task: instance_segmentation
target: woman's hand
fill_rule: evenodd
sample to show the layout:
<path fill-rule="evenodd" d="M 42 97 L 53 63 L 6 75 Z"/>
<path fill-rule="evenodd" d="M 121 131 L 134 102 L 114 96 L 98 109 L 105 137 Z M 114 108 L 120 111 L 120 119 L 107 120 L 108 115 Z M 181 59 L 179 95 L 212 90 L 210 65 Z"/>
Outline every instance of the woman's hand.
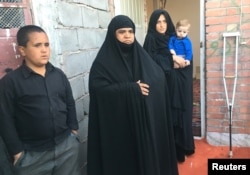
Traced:
<path fill-rule="evenodd" d="M 138 79 L 137 83 L 140 87 L 141 91 L 143 95 L 148 96 L 149 94 L 149 85 L 144 83 L 141 83 L 140 79 L 139 81 Z"/>
<path fill-rule="evenodd" d="M 185 59 L 176 55 L 173 55 L 173 59 L 174 63 L 178 64 L 180 68 L 184 68 L 186 66 L 186 62 Z M 175 65 L 174 64 L 175 68 L 179 68 Z"/>
<path fill-rule="evenodd" d="M 177 68 L 175 69 L 180 68 L 179 63 L 178 65 L 175 61 L 174 64 L 174 68 Z"/>

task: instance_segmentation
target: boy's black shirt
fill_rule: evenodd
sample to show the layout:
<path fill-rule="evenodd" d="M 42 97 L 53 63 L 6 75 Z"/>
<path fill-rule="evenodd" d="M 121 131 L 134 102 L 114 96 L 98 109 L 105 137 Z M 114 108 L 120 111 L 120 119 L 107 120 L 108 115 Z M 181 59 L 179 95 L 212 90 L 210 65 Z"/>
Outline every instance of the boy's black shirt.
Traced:
<path fill-rule="evenodd" d="M 49 63 L 46 66 L 46 73 L 45 77 L 35 73 L 23 63 L 20 67 L 4 76 L 0 81 L 0 133 L 9 151 L 10 155 L 13 155 L 24 150 L 43 151 L 53 149 L 55 145 L 62 141 L 66 137 L 67 137 L 72 130 L 78 130 L 78 124 L 76 114 L 75 103 L 69 81 L 63 72 Z"/>

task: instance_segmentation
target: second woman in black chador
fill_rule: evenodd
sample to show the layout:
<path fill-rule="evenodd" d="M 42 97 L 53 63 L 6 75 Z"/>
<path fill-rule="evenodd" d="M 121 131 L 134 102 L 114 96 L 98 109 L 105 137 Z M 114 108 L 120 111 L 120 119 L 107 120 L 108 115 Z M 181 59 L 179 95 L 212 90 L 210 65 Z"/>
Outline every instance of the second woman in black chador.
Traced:
<path fill-rule="evenodd" d="M 178 161 L 181 162 L 185 161 L 185 156 L 193 154 L 195 150 L 193 134 L 192 133 L 192 116 L 193 104 L 192 67 L 192 63 L 188 66 L 185 65 L 185 60 L 182 58 L 171 54 L 169 50 L 168 45 L 169 37 L 175 33 L 175 28 L 170 16 L 167 11 L 160 9 L 156 9 L 152 14 L 150 18 L 148 30 L 143 47 L 151 56 L 156 63 L 164 70 L 169 87 L 169 91 L 171 99 L 171 109 L 174 127 L 175 141 Z M 178 64 L 180 68 L 174 68 L 174 64 Z"/>

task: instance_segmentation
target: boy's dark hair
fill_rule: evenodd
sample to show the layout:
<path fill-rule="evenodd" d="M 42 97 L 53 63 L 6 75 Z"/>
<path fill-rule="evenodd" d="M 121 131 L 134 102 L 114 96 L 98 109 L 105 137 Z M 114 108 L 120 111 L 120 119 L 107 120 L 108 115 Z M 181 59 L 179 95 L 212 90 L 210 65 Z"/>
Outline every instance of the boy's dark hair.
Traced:
<path fill-rule="evenodd" d="M 27 25 L 22 27 L 18 30 L 17 35 L 17 37 L 16 35 L 18 45 L 21 46 L 26 47 L 27 45 L 28 40 L 29 42 L 29 36 L 27 36 L 31 33 L 36 32 L 41 32 L 46 33 L 41 27 L 34 25 Z"/>

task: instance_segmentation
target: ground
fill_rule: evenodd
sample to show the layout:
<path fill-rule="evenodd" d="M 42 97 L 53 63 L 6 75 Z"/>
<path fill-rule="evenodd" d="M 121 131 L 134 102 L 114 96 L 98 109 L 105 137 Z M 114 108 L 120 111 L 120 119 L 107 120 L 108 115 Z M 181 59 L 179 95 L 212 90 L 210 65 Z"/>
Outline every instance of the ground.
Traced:
<path fill-rule="evenodd" d="M 208 173 L 208 165 L 207 163 L 209 158 L 219 158 L 223 159 L 225 158 L 229 158 L 229 146 L 213 146 L 207 143 L 205 139 L 201 139 L 201 140 L 196 139 L 195 142 L 196 150 L 195 154 L 190 156 L 186 158 L 185 162 L 181 163 L 178 164 L 179 171 L 179 175 L 207 175 Z M 250 162 L 250 147 L 233 147 L 232 150 L 233 155 L 232 158 L 247 158 Z"/>

